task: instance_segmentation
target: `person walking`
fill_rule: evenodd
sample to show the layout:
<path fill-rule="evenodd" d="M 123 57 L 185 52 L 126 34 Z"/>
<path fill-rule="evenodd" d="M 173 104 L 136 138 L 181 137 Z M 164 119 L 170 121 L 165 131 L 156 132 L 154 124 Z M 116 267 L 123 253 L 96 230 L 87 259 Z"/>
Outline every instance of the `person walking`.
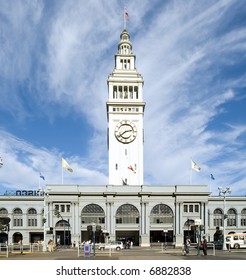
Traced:
<path fill-rule="evenodd" d="M 187 235 L 185 242 L 185 247 L 184 254 L 187 255 L 189 254 L 191 241 L 189 237 Z"/>
<path fill-rule="evenodd" d="M 48 243 L 49 252 L 53 252 L 54 250 L 54 241 L 50 239 Z"/>
<path fill-rule="evenodd" d="M 207 255 L 207 241 L 205 236 L 203 236 L 202 246 L 203 254 L 206 255 Z"/>

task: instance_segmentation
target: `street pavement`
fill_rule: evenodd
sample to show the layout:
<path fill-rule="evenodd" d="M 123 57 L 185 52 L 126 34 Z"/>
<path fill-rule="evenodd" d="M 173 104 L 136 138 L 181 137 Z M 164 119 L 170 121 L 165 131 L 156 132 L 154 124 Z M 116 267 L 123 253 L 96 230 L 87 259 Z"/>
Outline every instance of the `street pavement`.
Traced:
<path fill-rule="evenodd" d="M 157 247 L 149 248 L 151 247 L 134 247 L 131 249 L 124 249 L 120 251 L 111 250 L 111 253 L 109 250 L 101 251 L 96 249 L 95 256 L 93 251 L 91 252 L 90 257 L 84 257 L 84 253 L 83 250 L 78 250 L 77 248 L 59 249 L 52 252 L 31 252 L 25 251 L 21 254 L 19 251 L 11 253 L 10 251 L 8 257 L 1 252 L 0 256 L 0 260 L 246 260 L 246 249 L 242 249 L 227 251 L 219 250 L 213 251 L 212 249 L 208 250 L 208 255 L 204 256 L 201 250 L 199 253 L 195 248 L 191 248 L 189 255 L 184 255 L 181 248 L 168 248 L 165 250 L 161 248 Z"/>

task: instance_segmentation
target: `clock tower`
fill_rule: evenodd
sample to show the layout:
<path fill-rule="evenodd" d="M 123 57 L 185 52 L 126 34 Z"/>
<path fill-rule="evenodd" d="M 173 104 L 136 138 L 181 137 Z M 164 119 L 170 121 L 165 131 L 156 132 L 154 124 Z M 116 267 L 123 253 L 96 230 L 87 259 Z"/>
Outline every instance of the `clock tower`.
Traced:
<path fill-rule="evenodd" d="M 125 28 L 120 35 L 120 41 L 118 45 L 118 51 L 115 57 L 115 66 L 113 71 L 108 78 L 108 97 L 107 106 L 108 128 L 108 140 L 109 162 L 109 185 L 143 185 L 143 149 L 144 137 L 143 120 L 145 104 L 143 101 L 143 77 L 137 71 L 135 66 L 136 58 L 132 51 L 132 45 L 130 41 L 130 36 Z"/>

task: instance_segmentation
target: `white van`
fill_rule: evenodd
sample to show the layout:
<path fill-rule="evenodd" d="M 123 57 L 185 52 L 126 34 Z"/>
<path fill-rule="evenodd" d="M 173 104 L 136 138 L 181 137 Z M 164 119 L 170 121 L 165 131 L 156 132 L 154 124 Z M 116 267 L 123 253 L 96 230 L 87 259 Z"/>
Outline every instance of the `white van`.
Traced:
<path fill-rule="evenodd" d="M 239 249 L 240 248 L 246 248 L 246 233 L 235 233 L 233 234 L 227 234 L 226 237 L 226 245 L 227 243 L 230 247 L 231 248 Z"/>

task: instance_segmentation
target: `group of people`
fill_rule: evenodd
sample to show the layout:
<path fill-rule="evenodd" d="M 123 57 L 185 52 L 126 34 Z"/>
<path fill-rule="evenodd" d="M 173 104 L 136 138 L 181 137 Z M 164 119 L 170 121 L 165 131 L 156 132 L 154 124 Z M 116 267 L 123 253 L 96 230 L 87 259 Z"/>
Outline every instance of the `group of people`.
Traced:
<path fill-rule="evenodd" d="M 124 248 L 127 249 L 131 249 L 133 246 L 133 241 L 129 240 L 124 243 Z"/>
<path fill-rule="evenodd" d="M 189 254 L 190 249 L 191 241 L 189 237 L 186 237 L 184 249 L 184 254 L 187 255 Z M 204 255 L 207 255 L 207 241 L 205 236 L 204 236 L 202 241 L 201 244 L 201 248 L 203 252 Z M 201 249 L 199 248 L 198 248 L 199 250 Z"/>

